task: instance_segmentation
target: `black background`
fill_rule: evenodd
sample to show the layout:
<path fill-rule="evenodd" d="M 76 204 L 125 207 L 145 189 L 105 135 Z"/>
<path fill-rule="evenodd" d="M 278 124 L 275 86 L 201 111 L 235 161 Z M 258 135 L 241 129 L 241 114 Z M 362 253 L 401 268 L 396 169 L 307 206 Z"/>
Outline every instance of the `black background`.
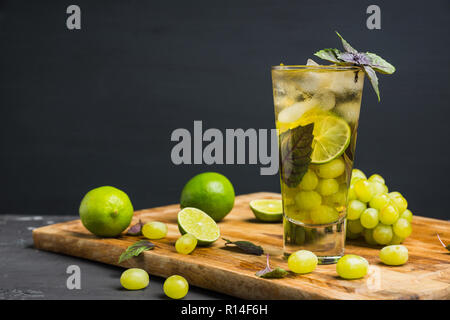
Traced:
<path fill-rule="evenodd" d="M 221 1 L 42 1 L 0 0 L 0 104 L 1 110 L 0 213 L 77 214 L 80 200 L 87 191 L 100 185 L 113 185 L 128 192 L 136 209 L 178 202 L 180 190 L 192 175 L 208 170 L 222 172 L 232 181 L 238 194 L 260 191 L 279 191 L 279 176 L 259 176 L 259 165 L 173 165 L 169 154 L 175 143 L 169 140 L 175 128 L 185 128 L 193 132 L 193 120 L 203 120 L 203 128 L 274 128 L 274 122 L 270 66 L 278 64 L 303 64 L 318 49 L 341 46 L 334 30 L 338 31 L 357 49 L 378 53 L 398 68 L 393 76 L 379 75 L 382 99 L 379 104 L 370 85 L 366 82 L 362 105 L 355 166 L 370 174 L 377 172 L 385 177 L 390 189 L 402 192 L 408 200 L 410 209 L 416 214 L 448 219 L 449 166 L 449 28 L 450 2 L 446 0 L 412 1 Z M 71 4 L 80 5 L 82 12 L 82 30 L 71 31 L 66 28 L 66 8 Z M 381 6 L 382 30 L 366 29 L 366 9 L 371 3 Z"/>

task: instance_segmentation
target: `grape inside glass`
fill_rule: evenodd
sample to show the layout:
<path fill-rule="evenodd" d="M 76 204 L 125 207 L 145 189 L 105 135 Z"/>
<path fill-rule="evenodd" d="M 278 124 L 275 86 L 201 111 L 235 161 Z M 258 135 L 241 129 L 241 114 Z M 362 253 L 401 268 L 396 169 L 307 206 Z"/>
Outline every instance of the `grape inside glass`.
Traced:
<path fill-rule="evenodd" d="M 351 66 L 282 66 L 272 66 L 272 77 L 276 125 L 279 141 L 280 169 L 280 177 L 283 206 L 284 246 L 284 254 L 289 255 L 298 250 L 309 250 L 317 255 L 321 264 L 335 263 L 344 253 L 347 197 L 353 163 L 364 76 L 360 68 Z"/>

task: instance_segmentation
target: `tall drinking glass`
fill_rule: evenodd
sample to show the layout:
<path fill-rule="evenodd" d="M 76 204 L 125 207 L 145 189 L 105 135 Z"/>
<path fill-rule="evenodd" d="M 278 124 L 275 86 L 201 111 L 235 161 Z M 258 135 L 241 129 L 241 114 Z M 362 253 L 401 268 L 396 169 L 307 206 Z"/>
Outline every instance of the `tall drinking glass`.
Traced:
<path fill-rule="evenodd" d="M 353 164 L 364 77 L 360 68 L 351 66 L 283 66 L 272 66 L 272 74 L 276 127 L 278 132 L 279 144 L 281 191 L 283 201 L 284 254 L 288 255 L 300 249 L 312 251 L 317 255 L 321 264 L 335 263 L 344 253 L 346 229 L 346 216 L 347 198 Z"/>

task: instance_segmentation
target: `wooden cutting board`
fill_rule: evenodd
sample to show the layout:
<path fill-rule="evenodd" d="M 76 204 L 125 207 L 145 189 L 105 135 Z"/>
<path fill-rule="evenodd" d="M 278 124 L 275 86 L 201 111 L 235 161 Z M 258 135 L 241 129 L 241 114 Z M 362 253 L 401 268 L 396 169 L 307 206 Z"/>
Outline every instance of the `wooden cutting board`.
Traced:
<path fill-rule="evenodd" d="M 241 298 L 252 299 L 450 299 L 450 253 L 440 245 L 436 236 L 438 232 L 443 240 L 450 244 L 450 222 L 422 217 L 413 217 L 413 234 L 403 243 L 409 248 L 409 262 L 403 266 L 389 267 L 381 264 L 378 257 L 380 248 L 370 246 L 361 241 L 348 241 L 345 252 L 364 256 L 371 265 L 367 277 L 357 280 L 343 280 L 337 276 L 334 265 L 320 265 L 314 272 L 304 275 L 298 275 L 291 273 L 283 279 L 263 279 L 255 276 L 255 272 L 264 268 L 266 257 L 244 254 L 234 248 L 224 246 L 224 242 L 221 238 L 211 246 L 204 248 L 199 247 L 190 255 L 182 255 L 175 252 L 174 244 L 179 235 L 176 218 L 180 205 L 169 205 L 135 212 L 133 223 L 137 222 L 139 218 L 144 222 L 157 220 L 168 224 L 168 234 L 165 239 L 152 241 L 158 246 L 153 250 L 144 252 L 141 256 L 126 261 L 119 265 L 125 268 L 136 267 L 145 269 L 151 274 L 165 277 L 175 274 L 183 275 L 190 284 Z M 104 239 L 92 236 L 78 220 L 43 227 L 33 230 L 34 246 L 38 248 L 119 266 L 117 262 L 121 253 L 139 237 L 127 236 L 111 239 Z M 249 207 L 249 201 L 259 198 L 280 198 L 280 194 L 268 193 L 255 193 L 236 197 L 234 210 L 219 224 L 222 236 L 231 240 L 248 240 L 262 246 L 270 256 L 271 266 L 280 266 L 288 271 L 287 262 L 282 256 L 282 225 L 278 223 L 261 223 L 256 220 Z"/>

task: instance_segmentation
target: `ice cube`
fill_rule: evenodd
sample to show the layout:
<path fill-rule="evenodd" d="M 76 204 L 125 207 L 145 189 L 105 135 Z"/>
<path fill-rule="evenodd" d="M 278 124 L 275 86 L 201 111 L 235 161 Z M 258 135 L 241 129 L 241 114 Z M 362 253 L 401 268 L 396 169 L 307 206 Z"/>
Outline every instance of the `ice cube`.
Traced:
<path fill-rule="evenodd" d="M 316 92 L 312 98 L 312 103 L 316 106 L 320 108 L 322 110 L 326 111 L 330 110 L 334 108 L 336 103 L 336 99 L 334 93 L 329 90 L 325 89 L 321 89 Z"/>
<path fill-rule="evenodd" d="M 362 71 L 358 71 L 358 75 L 356 78 L 356 72 L 352 70 L 344 71 L 333 72 L 332 79 L 328 88 L 337 94 L 343 94 L 348 91 L 353 92 L 362 90 L 363 84 L 363 75 Z"/>
<path fill-rule="evenodd" d="M 284 123 L 289 123 L 297 121 L 304 113 L 308 111 L 314 107 L 314 105 L 311 100 L 305 100 L 307 101 L 297 102 L 281 111 L 278 115 L 278 121 Z"/>
<path fill-rule="evenodd" d="M 312 59 L 308 59 L 306 65 L 311 66 L 318 66 L 320 65 L 313 60 Z"/>
<path fill-rule="evenodd" d="M 282 95 L 280 96 L 275 96 L 274 99 L 274 103 L 277 110 L 280 111 L 290 106 L 295 103 L 295 100 L 291 97 L 287 95 Z"/>
<path fill-rule="evenodd" d="M 338 104 L 334 110 L 337 114 L 343 117 L 348 123 L 355 124 L 358 122 L 360 111 L 360 101 L 358 100 L 353 100 L 355 101 L 346 102 Z"/>
<path fill-rule="evenodd" d="M 318 90 L 322 88 L 327 87 L 330 85 L 333 78 L 330 73 L 319 71 L 321 70 L 315 70 L 313 71 L 306 71 L 302 73 L 302 77 L 299 77 L 298 84 L 302 90 L 308 93 L 313 94 Z"/>

